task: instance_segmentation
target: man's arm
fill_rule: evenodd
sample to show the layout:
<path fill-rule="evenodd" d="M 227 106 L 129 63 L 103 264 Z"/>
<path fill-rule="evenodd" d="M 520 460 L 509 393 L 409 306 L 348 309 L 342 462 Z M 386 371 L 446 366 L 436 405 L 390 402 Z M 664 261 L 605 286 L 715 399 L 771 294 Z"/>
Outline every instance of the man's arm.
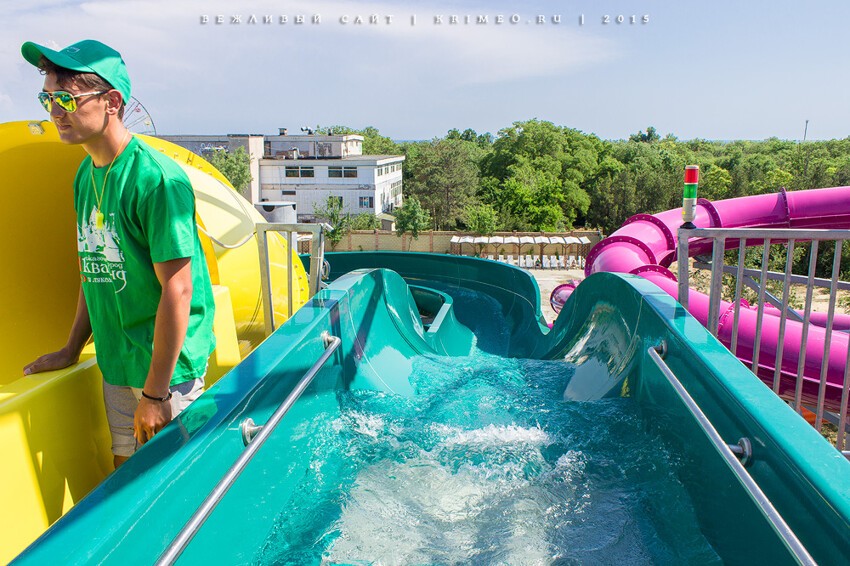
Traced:
<path fill-rule="evenodd" d="M 84 347 L 91 336 L 92 330 L 85 298 L 81 287 L 80 287 L 75 315 L 66 345 L 58 351 L 43 355 L 36 360 L 25 366 L 23 371 L 24 375 L 65 368 L 77 362 Z"/>
<path fill-rule="evenodd" d="M 145 394 L 152 397 L 165 398 L 169 393 L 169 387 L 187 331 L 193 290 L 191 272 L 191 258 L 182 258 L 154 264 L 154 269 L 162 288 L 162 292 L 157 311 L 154 332 L 153 352 L 151 364 L 143 390 Z M 135 436 L 140 444 L 144 444 L 172 419 L 171 404 L 167 401 L 151 400 L 143 396 L 135 412 L 134 425 Z"/>

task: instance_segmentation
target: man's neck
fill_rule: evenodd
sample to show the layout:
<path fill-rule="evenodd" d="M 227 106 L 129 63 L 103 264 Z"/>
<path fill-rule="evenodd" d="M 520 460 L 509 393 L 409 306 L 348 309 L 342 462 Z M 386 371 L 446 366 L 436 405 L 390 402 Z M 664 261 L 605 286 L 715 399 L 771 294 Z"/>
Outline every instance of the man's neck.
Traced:
<path fill-rule="evenodd" d="M 116 123 L 115 125 L 111 125 L 104 131 L 103 135 L 97 137 L 96 139 L 83 144 L 84 149 L 92 158 L 93 163 L 95 167 L 104 167 L 111 163 L 125 147 L 130 138 L 130 133 L 122 123 Z"/>

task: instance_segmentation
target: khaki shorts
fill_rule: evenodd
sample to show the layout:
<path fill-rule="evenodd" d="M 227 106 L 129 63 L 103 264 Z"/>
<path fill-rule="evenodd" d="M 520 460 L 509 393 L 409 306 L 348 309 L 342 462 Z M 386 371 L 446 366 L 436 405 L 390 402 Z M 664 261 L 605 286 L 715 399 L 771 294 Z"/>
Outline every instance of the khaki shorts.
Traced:
<path fill-rule="evenodd" d="M 134 415 L 141 397 L 142 389 L 125 386 L 116 386 L 103 381 L 103 390 L 106 413 L 112 439 L 112 451 L 114 455 L 126 457 L 130 456 L 140 447 L 134 437 Z M 204 392 L 204 378 L 202 377 L 169 387 L 173 395 L 170 401 L 172 412 L 172 418 L 175 417 Z"/>

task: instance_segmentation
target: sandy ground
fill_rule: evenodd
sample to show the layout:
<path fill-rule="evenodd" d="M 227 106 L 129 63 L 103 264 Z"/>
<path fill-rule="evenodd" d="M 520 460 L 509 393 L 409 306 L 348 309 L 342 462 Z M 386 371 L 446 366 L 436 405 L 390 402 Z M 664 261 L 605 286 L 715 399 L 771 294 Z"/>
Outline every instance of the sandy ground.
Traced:
<path fill-rule="evenodd" d="M 559 285 L 574 279 L 579 281 L 585 278 L 583 269 L 557 270 L 532 269 L 528 270 L 535 278 L 540 290 L 541 308 L 547 322 L 553 322 L 557 315 L 551 307 L 549 301 L 552 291 Z"/>

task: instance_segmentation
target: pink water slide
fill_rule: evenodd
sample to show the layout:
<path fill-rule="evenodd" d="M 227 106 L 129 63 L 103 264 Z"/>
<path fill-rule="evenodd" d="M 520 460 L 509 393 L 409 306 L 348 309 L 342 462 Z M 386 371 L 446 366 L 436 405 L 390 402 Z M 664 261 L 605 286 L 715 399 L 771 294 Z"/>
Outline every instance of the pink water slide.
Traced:
<path fill-rule="evenodd" d="M 799 358 L 804 355 L 803 403 L 817 403 L 822 363 L 826 360 L 825 409 L 832 411 L 839 410 L 848 351 L 848 333 L 833 331 L 825 354 L 826 332 L 823 313 L 813 313 L 803 349 L 803 323 L 792 320 L 786 321 L 782 358 L 778 361 L 780 318 L 778 309 L 765 309 L 760 340 L 758 375 L 772 388 L 776 364 L 781 367 L 779 394 L 793 398 Z M 832 188 L 759 195 L 713 202 L 698 199 L 694 224 L 698 227 L 836 229 L 850 229 L 850 187 Z M 587 257 L 585 275 L 603 271 L 637 274 L 651 281 L 674 297 L 678 296 L 677 278 L 667 269 L 676 259 L 677 230 L 682 225 L 682 208 L 653 215 L 639 214 L 628 219 L 621 228 L 595 246 Z M 738 358 L 751 368 L 756 335 L 757 310 L 741 307 L 738 325 Z M 728 348 L 732 341 L 734 304 L 725 301 L 721 303 L 718 337 Z M 709 296 L 692 290 L 689 294 L 689 312 L 703 324 L 708 322 Z M 689 242 L 689 256 L 711 254 L 711 240 L 694 239 Z M 836 316 L 834 329 L 846 326 L 847 317 Z M 726 246 L 737 246 L 737 241 L 728 240 Z"/>

